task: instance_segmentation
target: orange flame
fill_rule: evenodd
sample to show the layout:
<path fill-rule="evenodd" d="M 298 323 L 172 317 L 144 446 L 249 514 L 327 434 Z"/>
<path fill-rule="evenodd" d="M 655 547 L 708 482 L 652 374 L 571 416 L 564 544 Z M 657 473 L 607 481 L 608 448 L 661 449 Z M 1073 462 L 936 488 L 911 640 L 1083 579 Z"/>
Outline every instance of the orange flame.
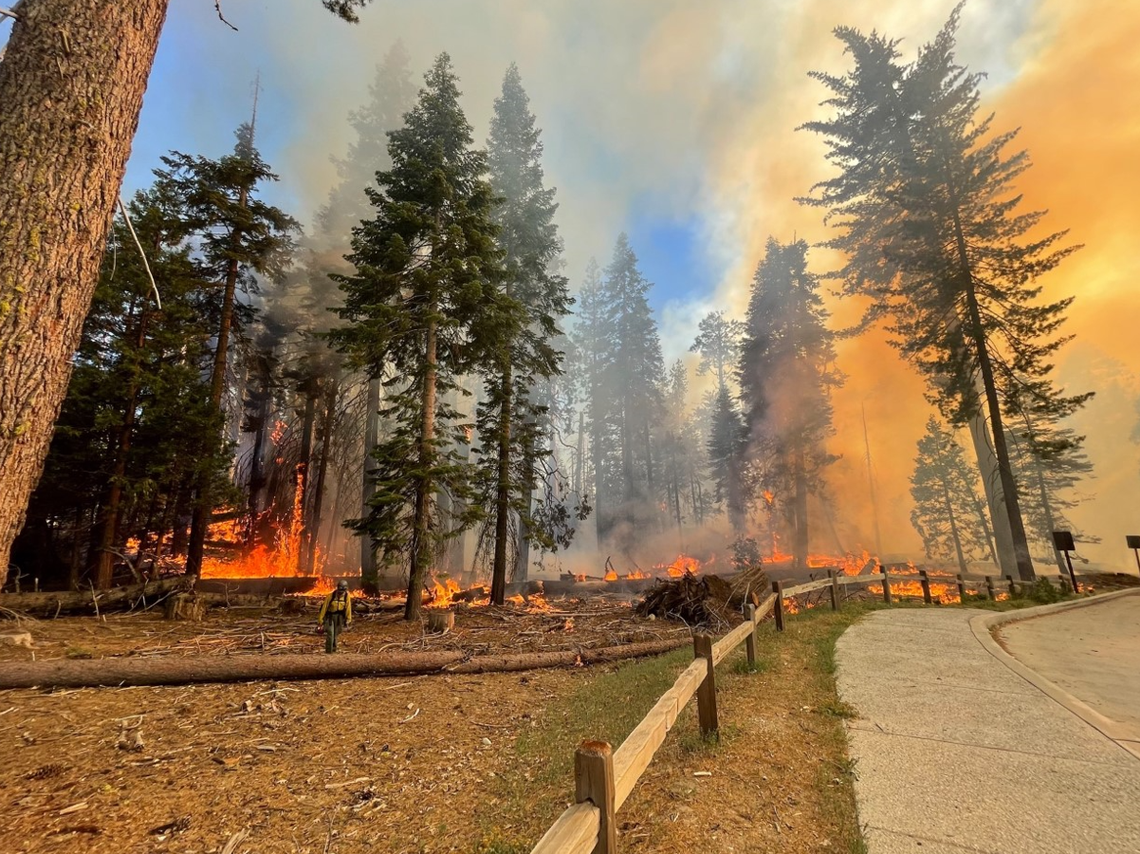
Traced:
<path fill-rule="evenodd" d="M 664 570 L 667 575 L 672 578 L 679 578 L 687 574 L 695 575 L 701 570 L 701 563 L 698 559 L 682 554 L 670 565 L 658 564 L 654 568 L 660 570 Z"/>

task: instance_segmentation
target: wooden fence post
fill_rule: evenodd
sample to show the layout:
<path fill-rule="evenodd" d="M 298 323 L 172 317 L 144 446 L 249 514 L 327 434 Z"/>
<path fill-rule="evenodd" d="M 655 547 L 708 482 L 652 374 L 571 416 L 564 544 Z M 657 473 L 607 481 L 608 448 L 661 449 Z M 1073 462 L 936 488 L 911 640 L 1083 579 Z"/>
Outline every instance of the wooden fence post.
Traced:
<path fill-rule="evenodd" d="M 922 588 L 923 600 L 925 604 L 932 604 L 932 597 L 929 577 L 927 570 L 920 570 L 920 583 Z"/>
<path fill-rule="evenodd" d="M 1006 577 L 1011 597 L 1015 594 L 1016 586 L 1012 575 L 1007 575 Z"/>
<path fill-rule="evenodd" d="M 608 742 L 586 741 L 581 744 L 575 755 L 576 803 L 589 801 L 600 810 L 600 824 L 598 838 L 592 854 L 616 854 L 615 787 L 612 748 Z"/>
<path fill-rule="evenodd" d="M 890 586 L 890 577 L 886 566 L 882 565 L 880 567 L 883 578 L 882 584 L 883 590 L 883 599 L 886 605 L 892 605 L 892 594 Z"/>
<path fill-rule="evenodd" d="M 985 581 L 989 598 L 991 601 L 996 599 L 994 584 L 992 576 L 985 576 Z"/>
<path fill-rule="evenodd" d="M 838 573 L 834 570 L 828 570 L 828 574 L 830 581 L 830 591 L 831 603 L 833 611 L 839 610 L 839 600 L 840 594 L 838 580 Z"/>
<path fill-rule="evenodd" d="M 784 631 L 783 585 L 782 581 L 773 581 L 772 588 L 775 595 L 774 615 L 777 631 L 781 632 Z"/>
<path fill-rule="evenodd" d="M 957 574 L 956 577 L 960 604 L 965 602 L 966 588 L 964 578 L 962 574 Z"/>
<path fill-rule="evenodd" d="M 697 693 L 699 724 L 703 736 L 715 735 L 718 730 L 718 722 L 715 686 L 715 670 L 713 660 L 713 641 L 711 635 L 699 634 L 694 636 L 694 650 L 695 658 L 705 658 L 707 665 L 707 671 L 704 679 L 698 688 Z"/>
<path fill-rule="evenodd" d="M 752 626 L 752 630 L 746 639 L 746 644 L 747 660 L 750 667 L 755 667 L 757 659 L 757 630 L 756 607 L 751 604 L 745 605 L 745 612 L 746 620 L 750 622 Z"/>

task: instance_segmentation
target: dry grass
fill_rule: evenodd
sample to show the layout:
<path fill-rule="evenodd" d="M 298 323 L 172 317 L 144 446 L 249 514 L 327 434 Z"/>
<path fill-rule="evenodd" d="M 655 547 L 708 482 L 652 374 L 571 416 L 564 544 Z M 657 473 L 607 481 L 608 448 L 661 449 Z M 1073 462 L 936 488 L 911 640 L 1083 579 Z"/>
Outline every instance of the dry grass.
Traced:
<path fill-rule="evenodd" d="M 769 621 L 761 629 L 761 655 L 756 670 L 750 672 L 742 649 L 717 669 L 721 735 L 712 743 L 701 738 L 692 706 L 684 712 L 618 817 L 623 851 L 664 852 L 698 850 L 705 854 L 759 850 L 858 852 L 865 851 L 857 825 L 853 791 L 854 769 L 847 756 L 843 719 L 851 713 L 837 698 L 834 680 L 834 643 L 843 630 L 874 605 L 852 605 L 839 614 L 813 609 L 788 621 L 788 630 L 780 636 Z M 523 854 L 565 806 L 572 789 L 571 763 L 573 747 L 584 738 L 608 738 L 617 745 L 690 657 L 685 652 L 655 660 L 629 664 L 552 703 L 538 721 L 538 732 L 528 733 L 515 747 L 525 769 L 521 779 L 512 772 L 496 785 L 495 817 L 487 820 L 482 852 L 489 854 Z"/>

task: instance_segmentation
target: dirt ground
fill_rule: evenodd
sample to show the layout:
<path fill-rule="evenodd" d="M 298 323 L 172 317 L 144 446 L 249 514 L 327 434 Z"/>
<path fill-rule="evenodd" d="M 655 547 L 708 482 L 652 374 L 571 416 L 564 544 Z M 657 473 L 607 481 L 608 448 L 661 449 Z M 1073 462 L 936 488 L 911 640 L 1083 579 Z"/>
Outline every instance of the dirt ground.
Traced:
<path fill-rule="evenodd" d="M 450 852 L 475 850 L 486 825 L 483 804 L 489 783 L 513 768 L 512 746 L 522 730 L 536 726 L 549 702 L 570 695 L 602 669 L 467 676 L 54 691 L 0 691 L 0 852 L 271 852 L 347 854 L 369 850 Z M 155 613 L 68 618 L 23 624 L 33 635 L 35 648 L 0 647 L 0 661 L 115 656 L 264 655 L 322 650 L 324 639 L 314 633 L 316 603 L 306 603 L 303 615 L 273 610 L 217 611 L 200 624 L 164 621 Z M 393 612 L 357 617 L 341 648 L 351 651 L 466 649 L 473 654 L 569 649 L 689 635 L 685 626 L 634 617 L 627 603 L 596 599 L 544 601 L 533 608 L 458 608 L 455 631 L 433 636 Z"/>
<path fill-rule="evenodd" d="M 0 645 L 0 661 L 121 656 L 179 656 L 323 652 L 325 639 L 315 631 L 319 600 L 297 597 L 269 607 L 211 609 L 203 622 L 165 621 L 157 611 L 135 614 L 108 614 L 99 620 L 89 617 L 46 619 L 23 625 L 34 634 L 34 649 Z M 465 650 L 472 655 L 553 651 L 663 639 L 685 633 L 680 625 L 634 618 L 629 601 L 596 595 L 587 599 L 533 597 L 530 605 L 498 608 L 456 606 L 456 629 L 444 635 L 427 633 L 422 622 L 410 623 L 402 620 L 402 610 L 357 615 L 350 630 L 341 637 L 339 648 L 346 652 L 373 653 L 392 650 L 419 651 Z"/>

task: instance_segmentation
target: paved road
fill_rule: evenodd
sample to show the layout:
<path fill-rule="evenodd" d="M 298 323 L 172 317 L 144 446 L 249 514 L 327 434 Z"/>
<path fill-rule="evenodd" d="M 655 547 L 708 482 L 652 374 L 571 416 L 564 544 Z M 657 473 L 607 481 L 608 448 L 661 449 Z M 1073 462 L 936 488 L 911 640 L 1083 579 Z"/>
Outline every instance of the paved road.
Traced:
<path fill-rule="evenodd" d="M 999 636 L 1006 649 L 1018 660 L 1133 734 L 1134 740 L 1140 741 L 1140 595 L 1129 595 L 1089 607 L 1080 608 L 1034 619 L 1016 622 L 1001 627 Z"/>
<path fill-rule="evenodd" d="M 1008 668 L 976 640 L 968 621 L 983 612 L 968 608 L 878 611 L 847 631 L 837 645 L 839 695 L 860 713 L 848 730 L 857 773 L 856 796 L 870 854 L 917 852 L 927 854 L 1072 852 L 1078 854 L 1140 852 L 1140 760 Z"/>

